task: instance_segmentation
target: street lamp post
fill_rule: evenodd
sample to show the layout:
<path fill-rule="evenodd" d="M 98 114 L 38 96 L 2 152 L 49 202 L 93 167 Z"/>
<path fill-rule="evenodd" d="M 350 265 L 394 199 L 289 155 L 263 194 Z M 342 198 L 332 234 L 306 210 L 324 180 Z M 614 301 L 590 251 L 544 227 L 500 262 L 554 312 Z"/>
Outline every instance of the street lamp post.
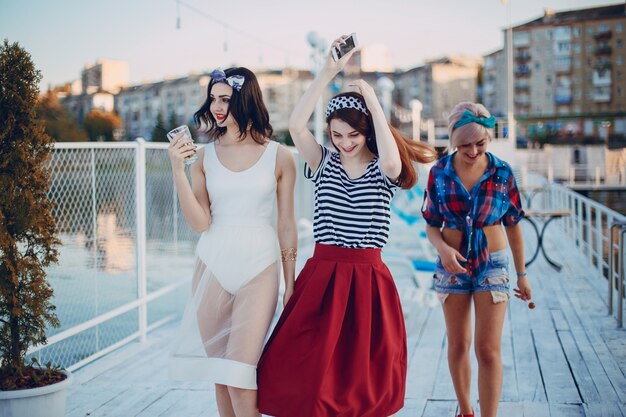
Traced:
<path fill-rule="evenodd" d="M 312 31 L 307 34 L 307 41 L 311 47 L 312 74 L 315 78 L 320 70 L 324 62 L 326 47 L 326 43 L 324 39 L 319 36 L 316 32 Z M 322 96 L 317 101 L 314 113 L 314 135 L 318 144 L 323 144 L 323 121 L 322 114 L 323 110 L 322 105 Z"/>
<path fill-rule="evenodd" d="M 501 3 L 507 6 L 507 30 L 506 34 L 507 52 L 506 50 L 507 58 L 507 111 L 508 139 L 512 142 L 512 146 L 516 147 L 516 130 L 514 114 L 513 79 L 513 42 L 511 18 L 511 4 L 509 0 L 501 0 Z"/>

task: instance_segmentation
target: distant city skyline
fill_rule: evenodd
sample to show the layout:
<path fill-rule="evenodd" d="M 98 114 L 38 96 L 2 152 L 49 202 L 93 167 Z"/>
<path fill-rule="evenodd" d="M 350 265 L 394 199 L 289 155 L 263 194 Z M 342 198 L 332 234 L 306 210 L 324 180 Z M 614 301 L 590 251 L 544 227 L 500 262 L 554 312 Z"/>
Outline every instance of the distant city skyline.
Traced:
<path fill-rule="evenodd" d="M 0 0 L 0 37 L 11 42 L 18 42 L 31 54 L 36 65 L 42 72 L 41 89 L 78 79 L 83 67 L 100 59 L 122 60 L 129 62 L 131 84 L 183 76 L 193 72 L 206 71 L 218 66 L 240 65 L 252 68 L 310 67 L 310 49 L 305 36 L 315 30 L 328 44 L 340 33 L 356 32 L 361 45 L 384 44 L 388 48 L 393 67 L 406 69 L 421 65 L 426 61 L 448 55 L 481 56 L 503 47 L 502 31 L 508 24 L 507 7 L 511 10 L 510 24 L 515 25 L 543 16 L 544 7 L 558 11 L 624 3 L 622 1 L 572 0 L 509 0 L 511 6 L 503 5 L 501 0 L 453 0 L 434 2 L 411 0 L 390 0 L 386 2 L 363 0 L 301 2 L 290 0 L 270 0 L 263 2 L 248 0 L 232 0 L 223 4 L 201 0 L 155 0 L 91 2 L 76 0 L 53 2 L 41 0 Z"/>

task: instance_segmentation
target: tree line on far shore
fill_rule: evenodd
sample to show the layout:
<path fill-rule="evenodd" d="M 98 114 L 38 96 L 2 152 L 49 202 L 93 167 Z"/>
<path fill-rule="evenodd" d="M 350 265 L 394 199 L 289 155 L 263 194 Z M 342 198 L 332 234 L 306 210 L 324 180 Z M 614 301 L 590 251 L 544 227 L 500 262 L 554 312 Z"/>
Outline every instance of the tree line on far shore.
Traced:
<path fill-rule="evenodd" d="M 57 142 L 105 141 L 118 141 L 124 139 L 124 122 L 116 112 L 108 112 L 98 109 L 93 109 L 88 112 L 81 125 L 76 122 L 61 104 L 54 91 L 49 91 L 39 97 L 36 108 L 36 117 L 44 123 L 45 132 Z M 161 113 L 159 112 L 156 125 L 153 130 L 151 140 L 155 142 L 167 142 L 167 132 L 178 126 L 175 114 L 171 114 L 166 124 Z"/>

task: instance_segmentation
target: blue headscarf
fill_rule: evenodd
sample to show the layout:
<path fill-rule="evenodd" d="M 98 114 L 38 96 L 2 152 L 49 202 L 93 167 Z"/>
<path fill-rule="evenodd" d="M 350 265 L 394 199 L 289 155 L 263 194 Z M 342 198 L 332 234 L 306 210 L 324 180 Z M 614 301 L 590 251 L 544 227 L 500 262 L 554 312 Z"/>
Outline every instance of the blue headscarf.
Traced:
<path fill-rule="evenodd" d="M 485 117 L 478 117 L 468 110 L 465 110 L 458 122 L 454 125 L 453 129 L 456 129 L 467 124 L 472 123 L 477 123 L 485 127 L 489 128 L 493 128 L 495 125 L 495 116 Z"/>

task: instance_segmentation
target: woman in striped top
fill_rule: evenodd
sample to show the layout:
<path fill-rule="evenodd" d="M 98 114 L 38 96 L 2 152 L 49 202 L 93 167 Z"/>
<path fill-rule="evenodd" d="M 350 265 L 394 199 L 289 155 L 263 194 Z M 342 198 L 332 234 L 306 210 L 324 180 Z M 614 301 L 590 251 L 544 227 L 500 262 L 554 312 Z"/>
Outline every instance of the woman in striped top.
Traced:
<path fill-rule="evenodd" d="M 295 288 L 287 290 L 291 296 L 267 344 L 258 366 L 259 408 L 262 413 L 279 417 L 305 416 L 310 417 L 382 417 L 392 415 L 403 407 L 407 360 L 404 320 L 397 292 L 390 272 L 381 260 L 380 252 L 389 237 L 390 201 L 398 187 L 409 188 L 416 182 L 416 173 L 411 161 L 428 162 L 436 159 L 436 152 L 429 146 L 403 138 L 388 124 L 373 89 L 361 79 L 349 84 L 360 93 L 342 93 L 331 99 L 325 112 L 333 151 L 319 145 L 306 126 L 319 97 L 333 77 L 343 69 L 353 51 L 336 61 L 328 54 L 325 65 L 295 108 L 289 123 L 291 136 L 305 162 L 305 176 L 315 183 L 314 237 L 316 242 L 314 254 L 307 262 L 295 283 Z M 347 38 L 340 37 L 332 46 L 337 46 Z"/>

